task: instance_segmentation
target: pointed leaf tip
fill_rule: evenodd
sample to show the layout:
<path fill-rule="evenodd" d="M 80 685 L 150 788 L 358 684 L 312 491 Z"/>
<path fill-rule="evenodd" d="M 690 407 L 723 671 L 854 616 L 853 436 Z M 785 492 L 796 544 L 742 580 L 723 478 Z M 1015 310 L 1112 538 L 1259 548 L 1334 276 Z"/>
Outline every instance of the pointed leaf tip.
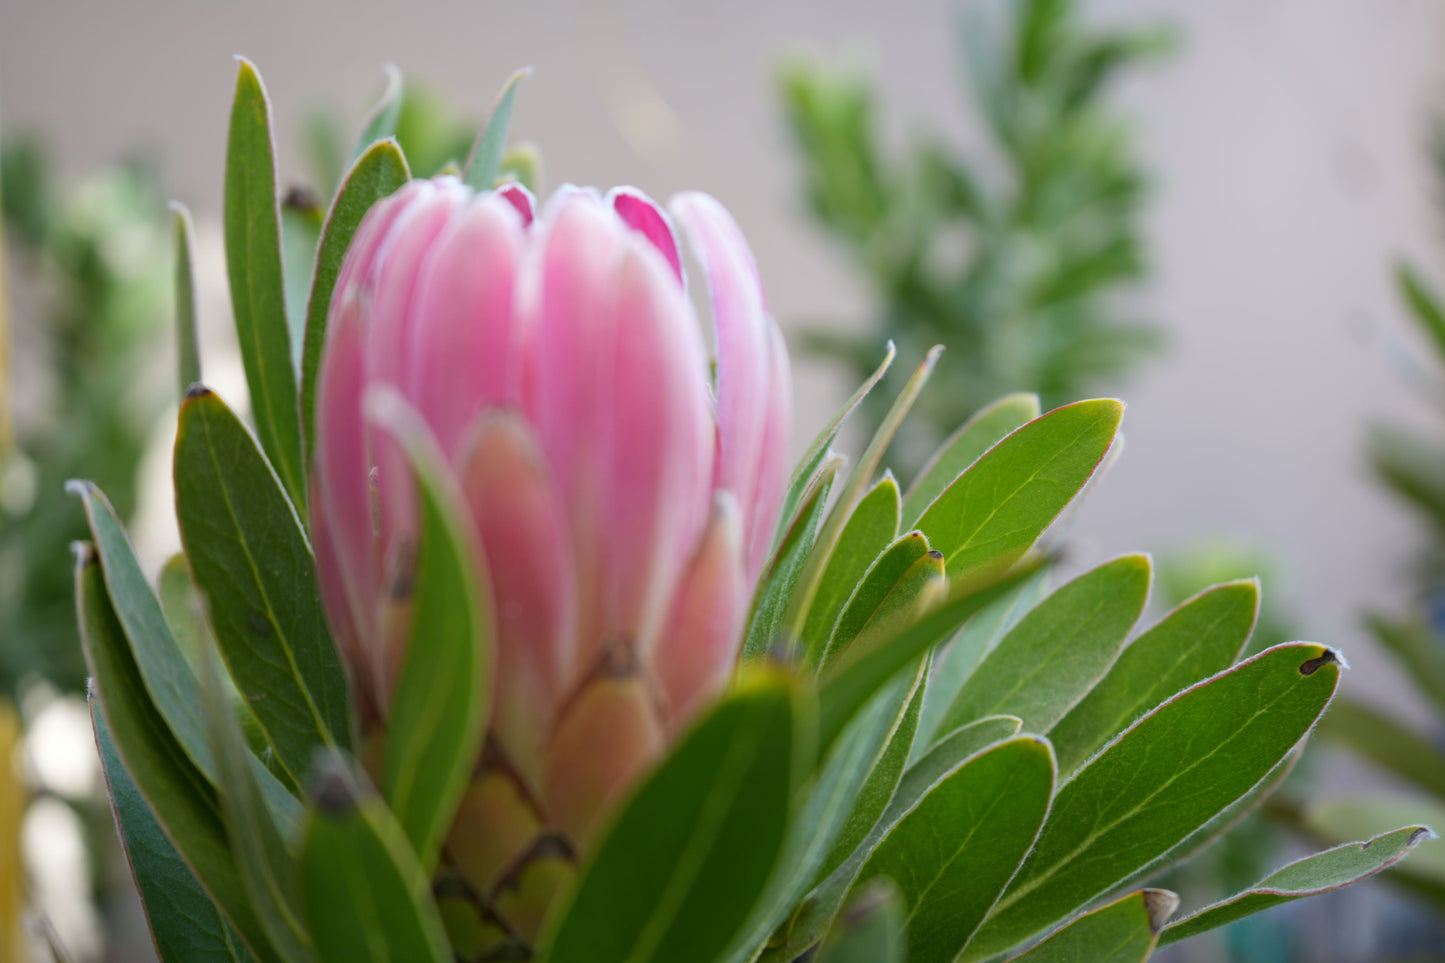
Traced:
<path fill-rule="evenodd" d="M 1180 898 L 1176 893 L 1163 889 L 1145 889 L 1141 891 L 1146 912 L 1149 918 L 1150 928 L 1153 933 L 1158 934 L 1164 927 L 1177 909 L 1180 903 Z"/>

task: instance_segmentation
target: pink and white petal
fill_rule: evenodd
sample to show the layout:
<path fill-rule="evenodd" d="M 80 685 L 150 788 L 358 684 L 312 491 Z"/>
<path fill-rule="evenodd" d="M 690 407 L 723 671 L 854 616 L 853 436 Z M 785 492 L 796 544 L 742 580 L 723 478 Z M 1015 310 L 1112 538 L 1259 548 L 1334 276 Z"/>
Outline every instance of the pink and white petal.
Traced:
<path fill-rule="evenodd" d="M 535 787 L 540 784 L 542 755 L 551 718 L 574 680 L 575 610 L 574 568 L 563 503 L 530 430 L 518 414 L 493 410 L 482 415 L 469 434 L 458 469 L 462 490 L 475 524 L 490 573 L 497 635 L 492 730 L 509 757 Z"/>
<path fill-rule="evenodd" d="M 604 358 L 609 365 L 602 402 L 603 506 L 606 545 L 605 590 L 606 638 L 632 640 L 645 662 L 666 619 L 671 594 L 700 537 L 710 505 L 714 433 L 705 382 L 699 375 L 705 364 L 705 350 L 692 307 L 655 249 L 645 239 L 628 237 L 616 276 L 616 298 Z"/>
<path fill-rule="evenodd" d="M 516 380 L 510 369 L 518 362 L 514 342 L 514 282 L 523 243 L 522 227 L 515 209 L 499 195 L 491 194 L 476 198 L 446 226 L 423 261 L 408 317 L 406 393 L 416 410 L 429 425 L 444 455 L 455 461 L 463 435 L 484 408 L 510 403 L 509 384 Z"/>
<path fill-rule="evenodd" d="M 769 318 L 769 384 L 767 398 L 766 427 L 761 451 L 749 528 L 743 533 L 747 547 L 748 585 L 753 584 L 766 560 L 779 514 L 789 475 L 789 450 L 793 408 L 793 400 L 790 363 L 786 345 L 778 325 Z"/>
<path fill-rule="evenodd" d="M 679 283 L 685 283 L 679 247 L 670 220 L 660 207 L 648 196 L 636 188 L 620 186 L 609 191 L 606 199 L 608 203 L 627 226 L 642 235 L 658 249 L 672 270 Z"/>
<path fill-rule="evenodd" d="M 674 218 L 685 233 L 706 277 L 712 304 L 717 346 L 716 399 L 718 434 L 718 455 L 714 471 L 714 487 L 733 492 L 743 510 L 744 531 L 752 531 L 758 469 L 764 444 L 768 417 L 769 347 L 766 307 L 753 256 L 730 214 L 713 197 L 695 191 L 676 195 L 668 205 Z"/>
<path fill-rule="evenodd" d="M 723 689 L 733 669 L 748 608 L 749 596 L 739 511 L 730 493 L 720 492 L 717 497 L 707 529 L 675 595 L 669 620 L 652 662 L 667 702 L 667 726 L 674 733 L 688 723 L 701 706 Z"/>
<path fill-rule="evenodd" d="M 374 280 L 378 257 L 390 236 L 392 227 L 410 208 L 434 195 L 438 189 L 431 180 L 412 180 L 392 195 L 378 202 L 368 211 L 353 238 L 338 274 L 335 290 L 337 297 L 348 291 L 365 291 L 369 297 Z"/>
<path fill-rule="evenodd" d="M 520 216 L 523 227 L 529 227 L 535 219 L 536 203 L 534 195 L 523 185 L 517 182 L 508 182 L 496 188 L 496 195 L 507 201 L 517 212 Z"/>

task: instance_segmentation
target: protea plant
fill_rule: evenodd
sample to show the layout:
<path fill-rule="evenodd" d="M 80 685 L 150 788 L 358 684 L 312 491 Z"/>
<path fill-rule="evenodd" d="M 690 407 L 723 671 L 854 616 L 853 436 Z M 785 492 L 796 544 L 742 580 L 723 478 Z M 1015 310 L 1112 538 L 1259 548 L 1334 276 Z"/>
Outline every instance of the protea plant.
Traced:
<path fill-rule="evenodd" d="M 1057 522 L 1111 455 L 1123 412 L 1117 400 L 1084 401 L 1041 414 L 1033 395 L 1010 395 L 972 417 L 904 487 L 880 462 L 938 356 L 916 370 L 850 471 L 833 448 L 841 423 L 884 374 L 893 352 L 788 472 L 788 359 L 743 233 L 715 199 L 683 193 L 663 209 L 637 190 L 561 189 L 538 210 L 528 189 L 498 178 L 516 81 L 508 86 L 459 174 L 415 181 L 389 133 L 400 90 L 382 100 L 312 245 L 299 244 L 278 204 L 267 100 L 255 70 L 243 61 L 232 114 L 226 184 L 227 262 L 256 432 L 199 382 L 184 212 L 177 217 L 183 396 L 175 452 L 176 505 L 184 549 L 151 589 L 103 495 L 79 482 L 95 543 L 78 551 L 77 596 L 97 737 L 121 830 L 161 958 L 171 960 L 885 961 L 1146 959 L 1156 947 L 1273 905 L 1361 879 L 1403 858 L 1428 831 L 1416 825 L 1291 864 L 1240 895 L 1172 922 L 1179 897 L 1147 886 L 1151 874 L 1205 845 L 1277 785 L 1337 687 L 1342 660 L 1327 646 L 1291 642 L 1238 662 L 1259 603 L 1255 582 L 1226 583 L 1196 596 L 1135 637 L 1150 587 L 1149 558 L 1124 555 L 1051 588 Z M 682 265 L 696 262 L 710 307 L 712 364 Z"/>

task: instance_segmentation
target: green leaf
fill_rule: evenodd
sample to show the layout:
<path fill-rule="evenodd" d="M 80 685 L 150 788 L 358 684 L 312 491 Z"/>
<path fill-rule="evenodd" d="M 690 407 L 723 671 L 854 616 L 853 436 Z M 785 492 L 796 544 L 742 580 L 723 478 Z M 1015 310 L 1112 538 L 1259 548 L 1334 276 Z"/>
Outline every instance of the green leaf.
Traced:
<path fill-rule="evenodd" d="M 193 230 L 191 216 L 187 208 L 178 202 L 172 202 L 175 255 L 174 287 L 179 391 L 182 398 L 191 385 L 202 380 L 198 340 L 198 312 L 194 281 Z"/>
<path fill-rule="evenodd" d="M 1123 405 L 1114 399 L 1077 402 L 1054 410 L 1020 428 L 983 455 L 932 503 L 917 522 L 935 549 L 943 552 L 950 578 L 958 579 L 976 571 L 1006 568 L 1026 552 L 1092 476 L 1112 444 L 1123 413 Z"/>
<path fill-rule="evenodd" d="M 1106 563 L 1065 584 L 1031 610 L 999 643 L 960 689 L 944 719 L 946 730 L 984 716 L 1004 714 L 1020 716 L 1027 731 L 1047 732 L 1103 676 L 1147 602 L 1151 571 L 1148 556 L 1130 555 Z"/>
<path fill-rule="evenodd" d="M 534 193 L 539 192 L 542 175 L 542 158 L 540 152 L 534 145 L 524 144 L 508 149 L 501 159 L 498 182 L 515 181 Z"/>
<path fill-rule="evenodd" d="M 1445 800 L 1445 754 L 1428 738 L 1370 705 L 1342 695 L 1320 721 L 1316 735 L 1322 741 L 1350 749 L 1380 768 Z"/>
<path fill-rule="evenodd" d="M 215 792 L 188 757 L 151 701 L 93 554 L 88 548 L 78 553 L 75 576 L 77 613 L 85 656 L 106 727 L 137 790 L 196 879 L 258 959 L 269 963 L 280 959 L 270 945 L 261 922 L 255 916 L 228 846 Z"/>
<path fill-rule="evenodd" d="M 490 706 L 493 658 L 490 582 L 455 479 L 419 417 L 393 392 L 367 395 L 368 415 L 381 431 L 393 437 L 406 454 L 414 474 L 418 496 L 419 528 L 409 640 L 393 692 L 385 749 L 385 796 L 425 870 L 435 869 L 442 842 L 479 756 Z"/>
<path fill-rule="evenodd" d="M 182 405 L 174 459 L 176 505 L 182 538 L 197 584 L 208 601 L 211 620 L 219 646 L 237 686 L 292 782 L 299 785 L 317 748 L 328 744 L 351 745 L 347 679 L 324 618 L 311 550 L 302 526 L 279 483 L 246 428 L 214 393 L 198 387 Z"/>
<path fill-rule="evenodd" d="M 128 539 L 105 496 L 90 482 L 70 481 L 66 489 L 82 500 L 100 561 L 106 590 L 128 647 L 149 698 L 190 762 L 210 781 L 215 781 L 215 768 L 206 735 L 198 678 L 172 635 L 158 601 L 141 570 Z"/>
<path fill-rule="evenodd" d="M 174 847 L 123 763 L 103 711 L 92 699 L 91 714 L 111 806 L 158 955 L 164 963 L 246 963 L 254 960 L 239 936 L 221 914 Z"/>
<path fill-rule="evenodd" d="M 282 263 L 281 232 L 270 109 L 261 78 L 249 61 L 238 57 L 240 65 L 228 139 L 224 207 L 225 242 L 232 305 L 258 436 L 292 503 L 304 513 L 305 499 L 296 378 L 287 315 Z"/>
<path fill-rule="evenodd" d="M 1059 789 L 1048 821 L 1026 863 L 970 947 L 967 959 L 985 959 L 1057 923 L 1077 908 L 1126 879 L 1202 827 L 1264 778 L 1305 736 L 1331 698 L 1339 678 L 1339 659 L 1329 648 L 1305 643 L 1279 645 L 1175 696 L 1132 725 Z"/>
<path fill-rule="evenodd" d="M 1386 425 L 1373 427 L 1369 436 L 1369 456 L 1375 471 L 1394 492 L 1421 512 L 1438 528 L 1445 528 L 1445 452 L 1436 442 L 1419 437 L 1416 432 L 1395 426 Z"/>
<path fill-rule="evenodd" d="M 742 652 L 745 661 L 761 658 L 772 650 L 809 555 L 813 549 L 821 521 L 828 503 L 829 494 L 842 463 L 841 457 L 835 455 L 827 459 L 805 493 L 795 521 L 784 537 L 759 583 Z"/>
<path fill-rule="evenodd" d="M 1129 644 L 1105 677 L 1075 707 L 1048 732 L 1062 773 L 1071 773 L 1105 743 L 1149 709 L 1193 683 L 1227 668 L 1240 654 L 1253 629 L 1259 606 L 1258 580 L 1250 579 L 1212 587 L 1181 604 L 1162 620 Z"/>
<path fill-rule="evenodd" d="M 375 203 L 393 193 L 411 178 L 406 161 L 394 140 L 384 140 L 372 145 L 363 152 L 346 176 L 337 192 L 325 222 L 318 247 L 313 281 L 307 308 L 301 371 L 301 415 L 305 438 L 305 463 L 308 467 L 313 461 L 315 442 L 315 415 L 317 379 L 335 285 L 346 253 L 364 216 Z"/>
<path fill-rule="evenodd" d="M 384 68 L 386 75 L 386 84 L 382 94 L 368 116 L 354 148 L 351 159 L 354 165 L 377 142 L 394 138 L 404 102 L 404 86 L 402 72 L 393 64 L 386 64 Z"/>
<path fill-rule="evenodd" d="M 271 817 L 259 785 L 248 762 L 250 754 L 221 682 L 221 669 L 214 651 L 207 649 L 203 657 L 202 676 L 205 686 L 208 733 L 217 762 L 219 799 L 230 845 L 243 885 L 272 945 L 289 961 L 304 963 L 313 959 L 313 943 L 304 921 L 298 916 L 301 900 L 299 864 Z"/>
<path fill-rule="evenodd" d="M 799 751 L 808 740 L 800 731 L 798 697 L 787 677 L 766 671 L 744 681 L 690 732 L 635 793 L 595 852 L 569 905 L 542 939 L 540 957 L 558 963 L 607 963 L 711 959 L 726 947 L 747 918 L 774 868 L 783 844 Z"/>
<path fill-rule="evenodd" d="M 1396 278 L 1399 289 L 1421 329 L 1432 341 L 1437 352 L 1445 358 L 1445 313 L 1437 297 L 1411 265 L 1403 261 L 1396 264 Z"/>
<path fill-rule="evenodd" d="M 970 619 L 953 639 L 935 652 L 933 674 L 928 686 L 913 750 L 914 760 L 922 756 L 947 729 L 940 731 L 945 715 L 961 688 L 980 662 L 1035 604 L 1048 595 L 1049 583 L 1048 572 L 1044 570 L 1027 580 L 1018 583 L 1012 590 Z"/>
<path fill-rule="evenodd" d="M 945 640 L 973 615 L 1010 591 L 1020 582 L 1032 576 L 1043 562 L 1039 561 L 1001 579 L 988 578 L 954 584 L 952 590 L 953 598 L 945 605 L 888 638 L 879 640 L 870 646 L 855 646 L 824 673 L 819 699 L 819 746 L 828 748 L 851 718 L 867 703 L 874 693 L 917 657 Z"/>
<path fill-rule="evenodd" d="M 812 441 L 791 476 L 784 498 L 777 529 L 774 535 L 771 555 L 777 555 L 781 541 L 793 527 L 805 494 L 810 490 L 842 425 L 883 377 L 897 354 L 893 344 L 890 340 L 886 345 L 884 358 L 872 375 L 861 384 Z"/>
<path fill-rule="evenodd" d="M 291 361 L 298 372 L 303 350 L 307 299 L 312 286 L 319 240 L 323 225 L 324 212 L 318 200 L 308 190 L 293 188 L 284 197 L 281 209 L 283 272 Z"/>
<path fill-rule="evenodd" d="M 840 614 L 869 568 L 897 537 L 900 507 L 898 485 L 891 473 L 887 473 L 860 501 L 844 527 L 835 550 L 824 571 L 804 625 L 802 637 L 807 646 L 805 657 L 806 664 L 818 665 Z"/>
<path fill-rule="evenodd" d="M 908 907 L 908 958 L 911 963 L 949 963 L 957 956 L 1016 872 L 1043 825 L 1053 790 L 1055 770 L 1051 748 L 1042 738 L 1024 735 L 1001 742 L 970 757 L 936 783 L 875 848 L 857 878 L 864 882 L 880 876 L 891 878 L 899 887 Z"/>
<path fill-rule="evenodd" d="M 839 832 L 832 849 L 819 870 L 820 878 L 829 874 L 845 861 L 875 826 L 895 793 L 910 754 L 926 689 L 930 666 L 929 656 L 924 656 L 907 692 L 897 702 L 898 709 L 886 741 L 876 758 L 866 767 L 867 778 L 856 794 L 848 818 Z"/>
<path fill-rule="evenodd" d="M 199 676 L 203 653 L 216 643 L 207 621 L 204 602 L 192 579 L 189 567 L 184 555 L 178 553 L 167 560 L 159 575 L 157 593 L 164 617 L 176 641 L 192 670 Z"/>
<path fill-rule="evenodd" d="M 405 961 L 440 963 L 453 960 L 441 918 L 431 896 L 431 883 L 390 811 L 375 795 L 360 788 L 339 759 L 328 759 L 313 781 L 316 806 L 308 818 L 302 860 L 306 909 L 321 963 L 351 963 Z"/>
<path fill-rule="evenodd" d="M 903 535 L 879 555 L 856 586 L 831 633 L 821 663 L 824 668 L 841 656 L 852 642 L 879 617 L 898 610 L 905 594 L 929 584 L 925 579 L 921 586 L 917 578 L 909 578 L 914 566 L 921 562 L 928 562 L 928 571 L 942 573 L 941 559 L 929 559 L 930 549 L 926 537 L 916 531 Z"/>
<path fill-rule="evenodd" d="M 894 437 L 933 370 L 942 351 L 942 346 L 935 346 L 905 384 L 850 474 L 832 510 L 828 515 L 800 574 L 785 621 L 790 644 L 803 640 L 803 629 L 819 588 L 819 584 L 840 540 L 844 528 L 853 511 L 871 484 Z"/>
<path fill-rule="evenodd" d="M 984 453 L 1008 434 L 1040 415 L 1039 397 L 1029 392 L 1009 395 L 978 411 L 959 427 L 939 448 L 922 468 L 907 492 L 902 511 L 903 523 L 913 527 L 932 502 Z"/>
<path fill-rule="evenodd" d="M 1080 917 L 1044 941 L 1013 959 L 1009 963 L 1144 963 L 1150 956 L 1159 940 L 1159 932 L 1179 904 L 1178 896 L 1168 890 L 1146 889 L 1132 893 Z"/>
<path fill-rule="evenodd" d="M 1395 657 L 1417 689 L 1435 704 L 1439 713 L 1445 716 L 1445 641 L 1422 622 L 1389 619 L 1376 615 L 1366 617 L 1366 624 L 1378 640 Z"/>
<path fill-rule="evenodd" d="M 905 963 L 908 958 L 905 939 L 906 928 L 905 915 L 906 909 L 895 885 L 885 879 L 878 879 L 860 892 L 846 908 L 817 956 L 817 963 Z"/>
<path fill-rule="evenodd" d="M 1445 826 L 1445 804 L 1429 799 L 1377 793 L 1365 798 L 1329 798 L 1311 803 L 1302 815 L 1303 828 L 1312 836 L 1327 844 L 1338 843 L 1372 837 L 1402 824 Z M 1432 836 L 1420 839 L 1409 860 L 1395 865 L 1385 876 L 1392 882 L 1418 895 L 1433 900 L 1437 907 L 1445 909 L 1445 842 Z"/>
<path fill-rule="evenodd" d="M 492 189 L 496 182 L 513 110 L 517 88 L 521 81 L 531 75 L 531 68 L 525 68 L 514 73 L 507 81 L 495 104 L 490 118 L 479 134 L 465 167 L 462 179 L 466 185 L 479 192 Z"/>
<path fill-rule="evenodd" d="M 1310 856 L 1284 866 L 1245 891 L 1214 904 L 1169 925 L 1161 936 L 1160 945 L 1167 945 L 1297 899 L 1331 892 L 1366 879 L 1404 859 L 1424 839 L 1434 834 L 1425 826 L 1408 826 L 1363 842 L 1348 844 Z"/>

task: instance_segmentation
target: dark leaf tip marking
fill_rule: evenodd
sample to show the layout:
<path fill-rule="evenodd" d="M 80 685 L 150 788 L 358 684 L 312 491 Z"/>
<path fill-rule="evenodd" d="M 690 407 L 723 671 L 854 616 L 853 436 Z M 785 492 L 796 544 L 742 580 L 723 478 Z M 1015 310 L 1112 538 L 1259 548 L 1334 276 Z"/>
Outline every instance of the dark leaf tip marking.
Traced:
<path fill-rule="evenodd" d="M 318 810 L 328 816 L 339 817 L 349 814 L 356 806 L 358 802 L 356 790 L 342 764 L 333 756 L 325 755 L 317 761 L 308 783 L 308 794 L 314 801 Z"/>
<path fill-rule="evenodd" d="M 213 394 L 212 390 L 202 383 L 198 382 L 190 385 L 187 390 L 185 396 L 187 400 L 194 400 L 208 397 Z"/>
<path fill-rule="evenodd" d="M 1307 660 L 1300 665 L 1299 671 L 1302 676 L 1309 676 L 1325 665 L 1334 663 L 1340 664 L 1341 660 L 1333 650 L 1326 648 L 1320 656 Z"/>

